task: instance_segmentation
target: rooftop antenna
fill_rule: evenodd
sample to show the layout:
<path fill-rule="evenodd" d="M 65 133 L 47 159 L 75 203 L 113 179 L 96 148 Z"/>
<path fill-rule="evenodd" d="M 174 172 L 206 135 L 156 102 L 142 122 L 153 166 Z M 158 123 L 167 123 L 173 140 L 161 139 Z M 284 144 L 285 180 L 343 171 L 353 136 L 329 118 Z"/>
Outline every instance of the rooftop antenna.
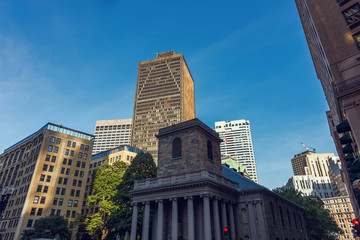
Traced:
<path fill-rule="evenodd" d="M 306 150 L 309 151 L 311 150 L 302 142 L 301 143 Z M 310 147 L 312 150 L 313 151 L 315 152 L 315 148 Z"/>

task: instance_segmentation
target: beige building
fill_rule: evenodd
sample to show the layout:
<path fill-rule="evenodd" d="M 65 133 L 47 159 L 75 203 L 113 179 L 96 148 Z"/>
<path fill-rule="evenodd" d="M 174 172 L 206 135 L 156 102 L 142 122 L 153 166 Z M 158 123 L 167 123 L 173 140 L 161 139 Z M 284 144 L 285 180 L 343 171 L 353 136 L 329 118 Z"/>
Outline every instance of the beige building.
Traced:
<path fill-rule="evenodd" d="M 93 154 L 111 149 L 121 145 L 130 145 L 132 119 L 117 119 L 115 120 L 102 120 L 96 121 L 95 131 L 94 136 L 95 134 L 95 139 L 93 151 Z"/>
<path fill-rule="evenodd" d="M 349 196 L 348 191 L 345 184 L 345 175 L 343 171 L 339 157 L 334 157 L 329 159 L 329 174 L 330 180 L 332 184 L 334 195 L 334 196 L 338 197 L 343 196 Z"/>
<path fill-rule="evenodd" d="M 3 240 L 19 240 L 24 229 L 28 229 L 34 226 L 34 223 L 38 218 L 52 214 L 62 215 L 69 219 L 70 225 L 75 219 L 76 215 L 80 213 L 84 196 L 84 188 L 86 184 L 86 175 L 89 169 L 94 136 L 58 125 L 49 123 L 39 130 L 5 150 L 0 156 L 0 179 L 1 201 L 6 207 L 1 209 L 0 228 L 0 234 Z"/>
<path fill-rule="evenodd" d="M 133 118 L 131 141 L 130 145 L 151 153 L 157 164 L 158 141 L 156 137 L 159 129 L 168 126 L 191 119 L 195 117 L 194 82 L 182 52 L 176 55 L 174 51 L 170 51 L 158 54 L 156 59 L 140 62 L 139 63 L 136 89 Z"/>
<path fill-rule="evenodd" d="M 355 219 L 355 215 L 349 197 L 335 197 L 331 198 L 326 198 L 321 200 L 324 202 L 324 208 L 330 212 L 330 214 L 335 220 L 338 225 L 342 230 L 343 234 L 339 235 L 339 239 L 356 239 L 353 237 L 352 230 L 352 225 L 354 225 L 350 222 L 354 219 Z"/>
<path fill-rule="evenodd" d="M 360 50 L 360 1 L 352 0 L 295 0 L 311 54 L 317 75 L 322 85 L 330 110 L 326 113 L 331 133 L 343 166 L 352 165 L 355 159 L 359 158 L 360 130 Z M 360 179 L 360 174 L 358 174 L 359 167 L 356 169 L 351 169 L 350 174 L 346 171 L 344 171 L 346 179 L 347 188 L 352 190 L 352 184 L 355 180 Z M 357 215 L 359 211 L 359 199 L 356 199 L 353 191 L 349 191 L 350 197 Z"/>
<path fill-rule="evenodd" d="M 329 176 L 328 171 L 329 173 L 329 159 L 335 156 L 333 153 L 323 153 L 319 154 L 314 151 L 309 150 L 295 155 L 294 156 L 291 160 L 292 165 L 295 177 L 297 175 L 311 175 L 315 177 L 327 177 Z"/>
<path fill-rule="evenodd" d="M 104 151 L 100 152 L 96 154 L 92 155 L 88 173 L 87 182 L 85 189 L 84 199 L 83 204 L 82 214 L 93 214 L 98 211 L 96 207 L 87 208 L 86 204 L 87 196 L 91 195 L 90 188 L 93 179 L 93 175 L 98 168 L 102 163 L 107 162 L 111 165 L 117 161 L 122 161 L 129 165 L 130 165 L 132 161 L 138 153 L 143 152 L 142 150 L 132 147 L 128 145 L 124 145 Z"/>

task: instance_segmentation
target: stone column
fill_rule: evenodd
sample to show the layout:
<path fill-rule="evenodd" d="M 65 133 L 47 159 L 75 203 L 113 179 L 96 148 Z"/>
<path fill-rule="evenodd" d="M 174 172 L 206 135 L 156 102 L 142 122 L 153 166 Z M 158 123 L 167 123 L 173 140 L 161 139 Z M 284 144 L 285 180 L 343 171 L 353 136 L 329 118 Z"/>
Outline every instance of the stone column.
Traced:
<path fill-rule="evenodd" d="M 231 239 L 234 239 L 236 235 L 235 224 L 234 217 L 233 206 L 233 205 L 230 201 L 229 205 L 229 209 L 230 225 L 230 229 Z"/>
<path fill-rule="evenodd" d="M 222 220 L 222 224 L 223 228 L 226 227 L 228 227 L 227 218 L 226 208 L 226 204 L 224 200 L 222 200 L 221 203 L 221 210 Z"/>
<path fill-rule="evenodd" d="M 219 199 L 215 198 L 213 200 L 213 212 L 214 220 L 215 240 L 221 240 L 221 236 L 220 221 L 219 211 L 218 204 L 218 200 Z"/>
<path fill-rule="evenodd" d="M 169 200 L 173 201 L 172 202 L 172 213 L 171 230 L 171 239 L 173 240 L 177 240 L 178 238 L 178 205 L 177 198 L 174 198 Z"/>
<path fill-rule="evenodd" d="M 262 206 L 262 202 L 261 200 L 256 202 L 256 208 L 258 220 L 260 236 L 260 239 L 266 239 L 266 235 L 265 222 L 263 212 Z"/>
<path fill-rule="evenodd" d="M 249 222 L 251 233 L 251 239 L 254 240 L 258 240 L 257 234 L 257 230 L 256 227 L 254 211 L 253 202 L 248 202 L 247 204 L 248 208 Z"/>
<path fill-rule="evenodd" d="M 194 228 L 195 223 L 194 222 L 194 211 L 193 200 L 192 196 L 188 196 L 190 197 L 186 197 L 187 201 L 187 205 L 188 223 L 188 240 L 193 240 L 195 239 Z"/>
<path fill-rule="evenodd" d="M 152 239 L 156 239 L 157 223 L 157 217 L 158 213 L 157 210 L 157 206 L 155 203 L 155 206 L 153 208 L 154 212 L 153 210 L 153 218 L 152 233 Z"/>
<path fill-rule="evenodd" d="M 240 232 L 241 227 L 240 218 L 239 220 L 240 216 L 240 208 L 239 204 L 236 204 L 235 207 L 235 216 L 236 232 L 237 236 L 240 236 L 241 234 L 241 230 Z"/>
<path fill-rule="evenodd" d="M 211 219 L 210 208 L 209 195 L 204 195 L 203 198 L 203 205 L 204 223 L 204 238 L 210 240 L 211 238 Z"/>
<path fill-rule="evenodd" d="M 158 211 L 157 224 L 157 228 L 156 239 L 158 240 L 162 240 L 163 232 L 163 200 L 159 200 L 155 201 L 158 203 Z"/>
<path fill-rule="evenodd" d="M 150 213 L 150 204 L 149 202 L 145 202 L 144 211 L 143 225 L 142 232 L 142 240 L 148 240 L 149 238 L 149 229 Z"/>
<path fill-rule="evenodd" d="M 137 203 L 132 203 L 133 207 L 132 221 L 131 230 L 130 240 L 136 240 L 136 234 L 137 222 L 138 212 L 138 208 Z"/>

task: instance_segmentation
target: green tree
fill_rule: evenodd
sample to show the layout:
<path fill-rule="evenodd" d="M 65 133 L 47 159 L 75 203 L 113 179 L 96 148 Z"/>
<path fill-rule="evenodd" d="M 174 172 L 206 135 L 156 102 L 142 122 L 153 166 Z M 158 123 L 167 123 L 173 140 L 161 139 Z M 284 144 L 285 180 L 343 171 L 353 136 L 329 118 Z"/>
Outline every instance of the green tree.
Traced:
<path fill-rule="evenodd" d="M 68 220 L 62 216 L 54 215 L 49 215 L 51 216 L 44 217 L 39 219 L 35 221 L 34 228 L 29 230 L 24 230 L 22 234 L 22 239 L 24 240 L 28 240 L 34 238 L 54 238 L 66 240 L 64 239 L 70 239 L 71 235 L 71 232 L 68 227 Z"/>
<path fill-rule="evenodd" d="M 96 239 L 104 239 L 108 232 L 106 225 L 108 218 L 113 212 L 117 210 L 119 206 L 114 202 L 114 197 L 117 191 L 117 187 L 122 181 L 125 172 L 128 167 L 124 162 L 120 161 L 116 161 L 114 164 L 110 165 L 105 161 L 97 170 L 94 177 L 92 182 L 91 189 L 92 195 L 88 196 L 87 201 L 87 207 L 94 207 L 98 209 L 97 213 L 96 213 L 88 218 L 86 230 L 88 230 L 91 236 Z"/>
<path fill-rule="evenodd" d="M 320 239 L 329 240 L 338 239 L 336 235 L 342 232 L 328 211 L 324 207 L 324 202 L 308 197 L 303 197 L 300 192 L 292 188 L 276 188 L 274 192 L 293 202 L 297 204 L 305 209 L 304 215 L 305 223 L 307 230 L 309 239 L 320 240 Z"/>
<path fill-rule="evenodd" d="M 124 174 L 123 180 L 117 187 L 118 191 L 115 197 L 114 196 L 114 201 L 118 204 L 119 208 L 109 217 L 107 224 L 108 230 L 109 228 L 109 233 L 106 239 L 114 239 L 117 234 L 121 236 L 125 236 L 126 232 L 130 232 L 131 228 L 132 210 L 131 201 L 132 203 L 132 196 L 128 193 L 133 189 L 135 180 L 143 180 L 149 178 L 155 178 L 157 174 L 157 169 L 154 161 L 152 157 L 149 153 L 139 153 L 133 160 L 131 164 Z M 138 228 L 141 229 L 142 212 L 139 208 L 138 224 Z"/>

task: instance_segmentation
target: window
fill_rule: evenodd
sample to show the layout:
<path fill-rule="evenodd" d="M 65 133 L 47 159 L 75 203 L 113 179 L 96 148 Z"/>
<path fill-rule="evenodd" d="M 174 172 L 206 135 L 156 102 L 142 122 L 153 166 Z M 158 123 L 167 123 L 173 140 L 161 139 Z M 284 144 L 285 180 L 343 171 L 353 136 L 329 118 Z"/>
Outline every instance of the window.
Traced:
<path fill-rule="evenodd" d="M 60 138 L 57 138 L 56 141 L 57 144 L 60 144 L 61 140 Z"/>
<path fill-rule="evenodd" d="M 60 197 L 58 206 L 62 206 L 63 204 L 63 198 L 61 198 Z"/>
<path fill-rule="evenodd" d="M 60 189 L 61 191 L 60 187 L 57 187 L 56 190 L 55 194 L 60 194 Z"/>
<path fill-rule="evenodd" d="M 38 185 L 36 193 L 37 192 L 41 192 L 42 190 L 42 185 Z"/>
<path fill-rule="evenodd" d="M 70 169 L 68 167 L 66 170 L 66 175 L 69 175 L 70 173 Z"/>
<path fill-rule="evenodd" d="M 72 216 L 70 217 L 75 218 L 76 214 L 76 211 L 72 211 Z"/>
<path fill-rule="evenodd" d="M 68 203 L 68 207 L 72 207 L 73 203 L 73 200 L 69 200 Z"/>
<path fill-rule="evenodd" d="M 75 195 L 75 191 L 76 190 L 72 189 L 71 190 L 70 196 L 74 196 Z"/>
<path fill-rule="evenodd" d="M 55 209 L 51 209 L 51 214 L 49 215 L 55 215 L 55 211 L 57 211 Z"/>
<path fill-rule="evenodd" d="M 86 164 L 87 163 L 83 162 L 81 164 L 81 168 L 85 168 Z"/>
<path fill-rule="evenodd" d="M 56 162 L 56 156 L 52 156 L 51 162 Z"/>
<path fill-rule="evenodd" d="M 212 144 L 210 140 L 208 140 L 207 143 L 207 151 L 208 155 L 207 153 L 208 157 L 208 161 L 209 160 L 213 161 L 213 155 Z"/>
<path fill-rule="evenodd" d="M 87 159 L 87 154 L 85 152 L 83 155 L 83 159 Z"/>
<path fill-rule="evenodd" d="M 72 186 L 76 186 L 77 182 L 77 180 L 73 180 L 73 182 Z"/>
<path fill-rule="evenodd" d="M 78 154 L 78 158 L 82 158 L 82 152 L 79 152 Z"/>
<path fill-rule="evenodd" d="M 69 178 L 64 178 L 64 180 L 63 184 L 66 185 L 67 185 L 68 179 Z"/>
<path fill-rule="evenodd" d="M 42 168 L 43 171 L 47 171 L 48 166 L 49 165 L 45 164 L 43 166 L 43 170 Z"/>
<path fill-rule="evenodd" d="M 40 204 L 45 204 L 46 197 L 42 196 L 40 202 Z"/>
<path fill-rule="evenodd" d="M 80 190 L 76 190 L 76 197 L 79 197 L 80 195 Z"/>
<path fill-rule="evenodd" d="M 52 152 L 53 148 L 53 146 L 51 145 L 48 146 L 48 151 L 51 152 Z"/>
<path fill-rule="evenodd" d="M 355 34 L 354 33 L 353 38 L 358 48 L 360 49 L 360 32 L 359 32 Z"/>
<path fill-rule="evenodd" d="M 69 210 L 67 210 L 66 215 L 67 219 L 68 218 L 70 217 L 71 211 Z"/>
<path fill-rule="evenodd" d="M 82 185 L 82 181 L 80 179 L 78 182 L 78 187 L 81 187 Z"/>
<path fill-rule="evenodd" d="M 35 196 L 34 199 L 33 203 L 37 204 L 39 201 L 39 196 Z"/>
<path fill-rule="evenodd" d="M 39 182 L 40 181 L 44 181 L 45 179 L 45 175 L 41 174 Z"/>
<path fill-rule="evenodd" d="M 355 23 L 359 22 L 360 18 L 360 7 L 359 3 L 354 4 L 354 5 L 347 9 L 342 12 L 348 25 L 353 25 Z"/>
<path fill-rule="evenodd" d="M 59 177 L 58 182 L 58 184 L 62 184 L 63 180 L 63 178 L 61 177 Z"/>
<path fill-rule="evenodd" d="M 76 167 L 80 167 L 81 166 L 81 162 L 79 161 L 77 161 L 76 166 Z"/>
<path fill-rule="evenodd" d="M 46 182 L 50 182 L 51 180 L 51 176 L 49 174 L 46 178 Z"/>
<path fill-rule="evenodd" d="M 54 198 L 53 202 L 54 203 L 52 204 L 56 206 L 58 202 L 58 198 Z"/>
<path fill-rule="evenodd" d="M 89 146 L 87 144 L 85 147 L 85 151 L 89 151 Z"/>
<path fill-rule="evenodd" d="M 43 193 L 47 193 L 48 191 L 48 186 L 44 186 Z"/>
<path fill-rule="evenodd" d="M 54 143 L 56 138 L 55 137 L 51 137 L 51 140 L 49 140 L 53 143 Z"/>
<path fill-rule="evenodd" d="M 32 208 L 30 214 L 31 215 L 35 215 L 36 209 L 37 208 Z"/>
<path fill-rule="evenodd" d="M 74 151 L 72 150 L 71 149 L 70 156 L 74 156 Z"/>
<path fill-rule="evenodd" d="M 52 165 L 50 165 L 49 168 L 49 172 L 53 172 L 53 170 L 54 166 Z"/>
<path fill-rule="evenodd" d="M 45 161 L 50 161 L 50 157 L 52 157 L 50 155 L 46 155 Z"/>
<path fill-rule="evenodd" d="M 72 145 L 73 148 L 77 147 L 76 146 L 76 142 L 73 142 Z"/>
<path fill-rule="evenodd" d="M 61 174 L 64 174 L 65 172 L 65 168 L 61 168 Z"/>
<path fill-rule="evenodd" d="M 83 150 L 84 150 L 84 144 L 81 144 L 80 149 Z"/>
<path fill-rule="evenodd" d="M 84 171 L 80 171 L 80 177 L 83 177 L 84 175 Z"/>
<path fill-rule="evenodd" d="M 172 143 L 172 159 L 177 159 L 181 158 L 182 154 L 182 152 L 181 139 L 179 138 L 175 138 Z"/>
<path fill-rule="evenodd" d="M 59 215 L 57 216 L 61 215 L 61 210 L 59 208 L 56 212 L 56 215 Z M 60 204 L 59 205 L 60 207 Z"/>
<path fill-rule="evenodd" d="M 65 195 L 66 189 L 64 188 L 62 188 L 61 193 L 61 195 Z"/>
<path fill-rule="evenodd" d="M 79 174 L 79 170 L 75 170 L 75 172 L 74 176 L 78 176 Z"/>
<path fill-rule="evenodd" d="M 68 145 L 70 148 L 71 144 L 71 141 L 68 141 L 67 143 L 67 147 Z"/>
<path fill-rule="evenodd" d="M 68 161 L 68 165 L 71 166 L 72 164 L 72 159 L 69 159 Z"/>
<path fill-rule="evenodd" d="M 67 149 L 65 151 L 65 155 L 69 155 L 69 151 L 71 150 Z"/>
<path fill-rule="evenodd" d="M 58 147 L 54 147 L 54 153 L 58 153 L 58 149 L 60 149 Z"/>
<path fill-rule="evenodd" d="M 32 226 L 33 220 L 31 219 L 29 219 L 26 226 L 27 228 L 31 228 Z"/>

